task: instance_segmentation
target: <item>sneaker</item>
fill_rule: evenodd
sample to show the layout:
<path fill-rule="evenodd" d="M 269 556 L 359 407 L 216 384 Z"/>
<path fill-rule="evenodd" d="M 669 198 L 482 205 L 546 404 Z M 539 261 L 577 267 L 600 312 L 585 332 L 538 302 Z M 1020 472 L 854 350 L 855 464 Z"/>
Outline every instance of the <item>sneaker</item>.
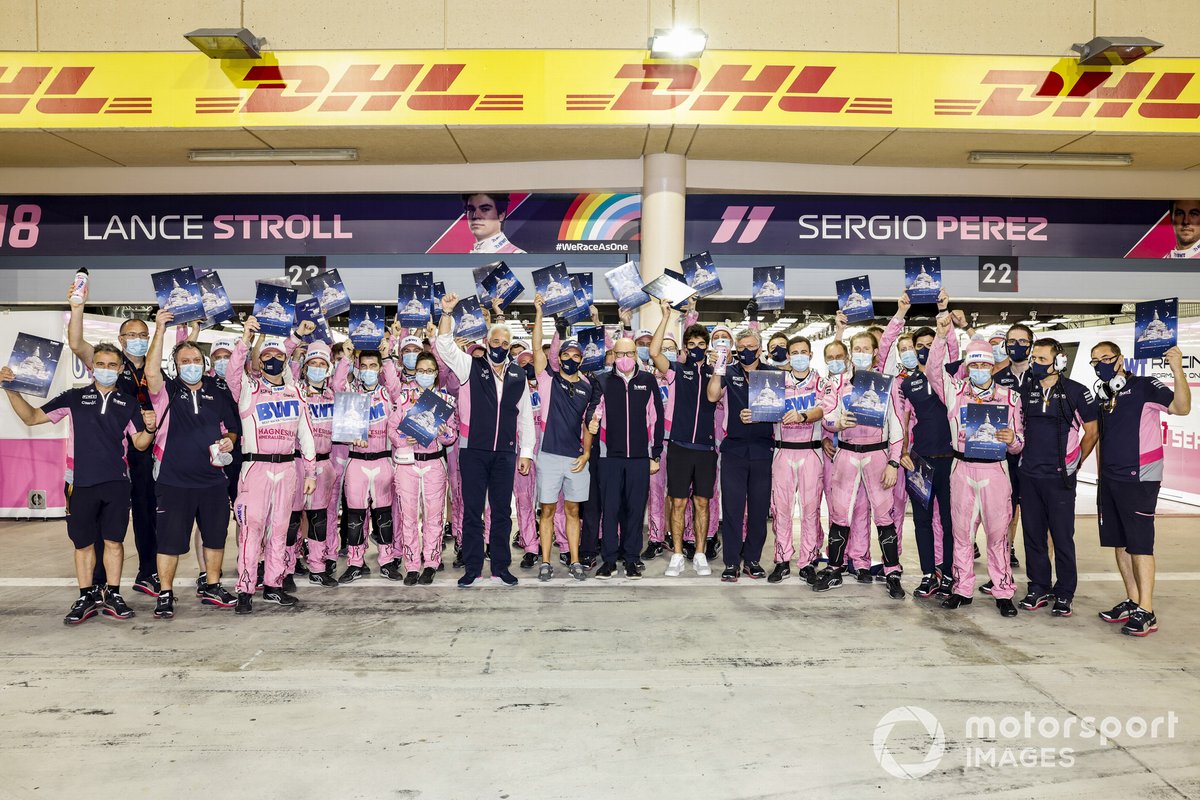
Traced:
<path fill-rule="evenodd" d="M 257 569 L 256 586 L 255 584 L 256 591 L 261 591 L 264 587 L 265 563 L 260 562 Z"/>
<path fill-rule="evenodd" d="M 952 594 L 940 604 L 942 608 L 951 609 L 956 609 L 962 606 L 969 605 L 973 602 L 972 598 L 956 594 Z"/>
<path fill-rule="evenodd" d="M 870 569 L 866 568 L 858 569 L 855 573 L 856 582 L 863 584 L 870 584 L 874 582 L 874 578 L 871 574 Z"/>
<path fill-rule="evenodd" d="M 766 577 L 766 572 L 761 566 L 759 562 L 745 562 L 743 566 L 742 572 L 753 579 L 758 580 Z"/>
<path fill-rule="evenodd" d="M 642 578 L 642 572 L 640 566 L 636 563 L 627 563 L 625 566 L 625 578 L 632 580 L 637 580 Z"/>
<path fill-rule="evenodd" d="M 1039 610 L 1049 604 L 1054 599 L 1052 595 L 1048 593 L 1039 595 L 1029 591 L 1026 596 L 1019 601 L 1020 610 L 1029 611 Z"/>
<path fill-rule="evenodd" d="M 790 564 L 787 562 L 777 562 L 767 579 L 769 583 L 777 583 L 782 581 L 786 578 L 790 576 Z"/>
<path fill-rule="evenodd" d="M 973 543 L 973 560 L 980 560 L 981 554 L 977 543 Z"/>
<path fill-rule="evenodd" d="M 570 562 L 569 552 L 560 552 L 559 561 L 564 566 L 569 566 Z"/>
<path fill-rule="evenodd" d="M 135 616 L 135 612 L 128 606 L 119 593 L 106 591 L 104 594 L 102 613 L 115 619 L 126 620 Z"/>
<path fill-rule="evenodd" d="M 199 597 L 202 591 L 208 582 L 206 572 L 201 572 L 196 579 L 196 584 L 197 596 Z"/>
<path fill-rule="evenodd" d="M 586 570 L 590 571 L 596 568 L 598 561 L 598 556 L 581 556 L 581 562 Z"/>
<path fill-rule="evenodd" d="M 337 564 L 337 560 L 325 560 L 325 572 L 332 577 L 336 571 Z"/>
<path fill-rule="evenodd" d="M 706 540 L 705 555 L 708 560 L 715 560 L 721 549 L 721 541 L 718 535 Z"/>
<path fill-rule="evenodd" d="M 815 567 L 810 564 L 799 569 L 797 574 L 800 579 L 810 586 L 816 583 L 817 577 L 817 573 Z"/>
<path fill-rule="evenodd" d="M 399 560 L 394 560 L 381 566 L 380 570 L 380 574 L 389 580 L 398 581 L 403 578 L 403 572 Z"/>
<path fill-rule="evenodd" d="M 349 583 L 359 579 L 370 575 L 370 569 L 364 565 L 360 566 L 349 565 L 337 581 L 341 584 Z"/>
<path fill-rule="evenodd" d="M 461 568 L 466 565 L 463 559 L 461 546 L 456 544 L 454 548 L 455 557 L 452 563 L 452 568 Z"/>
<path fill-rule="evenodd" d="M 1125 622 L 1139 606 L 1130 599 L 1126 599 L 1115 606 L 1110 610 L 1105 612 L 1099 612 L 1099 617 L 1106 622 L 1110 623 Z"/>
<path fill-rule="evenodd" d="M 939 597 L 948 597 L 952 594 L 953 584 L 953 576 L 948 574 L 943 574 L 940 578 L 936 594 Z"/>
<path fill-rule="evenodd" d="M 481 575 L 468 573 L 460 577 L 457 582 L 457 586 L 460 588 L 471 588 L 478 585 Z"/>
<path fill-rule="evenodd" d="M 252 599 L 253 595 L 250 593 L 238 593 L 234 613 L 239 615 L 243 615 L 252 613 Z"/>
<path fill-rule="evenodd" d="M 999 613 L 1004 617 L 1013 617 L 1017 616 L 1018 612 L 1016 607 L 1013 603 L 1011 599 L 996 599 L 995 602 Z"/>
<path fill-rule="evenodd" d="M 517 578 L 511 574 L 509 570 L 504 570 L 498 573 L 493 573 L 493 578 L 497 578 L 502 582 L 505 587 L 511 588 L 517 586 L 519 582 Z"/>
<path fill-rule="evenodd" d="M 425 567 L 421 572 L 417 580 L 418 585 L 431 585 L 436 575 L 437 570 L 432 567 Z"/>
<path fill-rule="evenodd" d="M 1121 629 L 1122 634 L 1138 637 L 1144 637 L 1158 630 L 1156 617 L 1153 613 L 1142 609 L 1139 605 L 1130 615 L 1126 623 Z"/>
<path fill-rule="evenodd" d="M 286 575 L 283 580 L 282 585 L 283 590 L 287 592 L 292 592 L 296 591 L 296 583 L 293 575 Z"/>
<path fill-rule="evenodd" d="M 616 569 L 615 563 L 610 562 L 606 562 L 595 572 L 595 577 L 600 580 L 607 580 L 612 577 Z"/>
<path fill-rule="evenodd" d="M 209 605 L 224 608 L 233 607 L 236 603 L 236 597 L 232 594 L 223 588 L 220 584 L 216 584 L 211 589 L 207 587 L 197 594 L 202 605 Z"/>
<path fill-rule="evenodd" d="M 451 522 L 447 521 L 444 525 L 443 530 L 443 540 L 446 541 L 453 539 L 453 534 Z"/>
<path fill-rule="evenodd" d="M 297 559 L 294 571 L 294 574 L 302 577 L 309 574 L 309 569 L 308 569 L 305 561 L 301 559 Z"/>
<path fill-rule="evenodd" d="M 1050 615 L 1057 617 L 1072 617 L 1072 610 L 1071 601 L 1059 598 L 1055 598 Z"/>
<path fill-rule="evenodd" d="M 511 548 L 519 550 L 521 547 L 519 540 L 519 531 L 514 531 L 512 540 L 511 541 Z"/>
<path fill-rule="evenodd" d="M 723 571 L 721 575 L 721 581 L 726 582 L 733 583 L 738 581 L 740 571 L 738 567 L 734 566 L 727 566 Z"/>
<path fill-rule="evenodd" d="M 664 575 L 668 577 L 677 577 L 681 575 L 683 571 L 685 563 L 685 559 L 683 553 L 673 553 L 666 569 Z"/>
<path fill-rule="evenodd" d="M 403 584 L 406 586 L 413 586 L 417 585 L 419 578 L 419 574 L 416 570 L 405 573 Z"/>
<path fill-rule="evenodd" d="M 699 576 L 710 576 L 712 572 L 705 554 L 703 553 L 696 553 L 692 560 L 694 572 Z"/>
<path fill-rule="evenodd" d="M 133 589 L 137 591 L 152 597 L 158 597 L 161 591 L 161 587 L 156 573 L 152 575 L 144 577 L 138 577 L 133 584 Z"/>
<path fill-rule="evenodd" d="M 824 592 L 840 586 L 843 584 L 842 572 L 840 568 L 830 567 L 826 567 L 819 573 L 813 586 L 813 591 L 818 592 Z"/>
<path fill-rule="evenodd" d="M 173 619 L 174 615 L 174 596 L 172 591 L 163 591 L 159 593 L 153 615 L 157 619 Z"/>
<path fill-rule="evenodd" d="M 914 590 L 914 596 L 921 598 L 928 598 L 936 593 L 939 583 L 936 575 L 928 574 L 923 576 L 922 580 L 916 590 Z"/>
<path fill-rule="evenodd" d="M 651 560 L 655 558 L 665 550 L 664 544 L 660 542 L 650 541 L 642 555 L 642 560 Z"/>
<path fill-rule="evenodd" d="M 286 592 L 282 588 L 270 587 L 264 587 L 262 598 L 265 602 L 271 602 L 285 607 L 289 607 L 297 605 L 298 601 L 296 597 Z"/>
<path fill-rule="evenodd" d="M 1015 569 L 1020 568 L 1020 563 L 1017 556 L 1015 551 L 1015 547 L 1010 547 L 1010 568 Z"/>
<path fill-rule="evenodd" d="M 310 572 L 308 577 L 310 584 L 313 584 L 328 588 L 336 588 L 339 584 L 338 580 L 330 573 L 324 572 Z"/>
<path fill-rule="evenodd" d="M 906 593 L 901 584 L 901 576 L 897 573 L 893 573 L 886 576 L 885 582 L 888 592 L 890 598 L 895 599 L 904 599 Z"/>
<path fill-rule="evenodd" d="M 519 565 L 521 569 L 528 570 L 540 563 L 540 556 L 536 553 L 525 553 L 522 558 Z"/>
<path fill-rule="evenodd" d="M 537 577 L 539 581 L 546 582 L 552 579 L 553 573 L 553 566 L 547 562 L 543 562 L 539 568 Z"/>
<path fill-rule="evenodd" d="M 993 594 L 994 582 L 990 580 L 985 583 L 979 587 L 979 591 L 984 594 L 990 596 Z"/>
<path fill-rule="evenodd" d="M 64 624 L 71 625 L 78 625 L 97 614 L 101 603 L 94 589 L 84 594 L 80 595 L 63 620 Z"/>
<path fill-rule="evenodd" d="M 571 577 L 578 581 L 583 581 L 587 579 L 587 571 L 581 562 L 575 562 L 569 566 L 569 573 Z"/>
<path fill-rule="evenodd" d="M 682 547 L 685 558 L 691 560 L 695 557 L 697 550 L 694 542 L 687 542 L 685 541 Z"/>

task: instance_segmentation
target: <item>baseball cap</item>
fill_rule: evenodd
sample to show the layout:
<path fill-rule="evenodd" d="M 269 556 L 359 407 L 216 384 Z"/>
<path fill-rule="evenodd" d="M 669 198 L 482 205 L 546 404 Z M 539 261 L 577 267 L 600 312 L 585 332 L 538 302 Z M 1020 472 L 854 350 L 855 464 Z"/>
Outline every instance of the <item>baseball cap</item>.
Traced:
<path fill-rule="evenodd" d="M 267 339 L 260 349 L 260 354 L 265 354 L 269 351 L 273 350 L 285 355 L 286 353 L 283 340 L 279 339 Z"/>
<path fill-rule="evenodd" d="M 566 339 L 560 344 L 559 351 L 559 355 L 565 352 L 569 349 L 574 349 L 579 350 L 582 355 L 582 347 L 577 339 Z"/>
<path fill-rule="evenodd" d="M 647 329 L 639 329 L 635 337 L 634 336 L 635 341 L 640 339 L 647 338 L 653 338 L 653 332 Z"/>
<path fill-rule="evenodd" d="M 318 358 L 324 359 L 328 362 L 333 363 L 329 346 L 323 342 L 314 342 L 308 346 L 304 359 L 305 363 L 313 359 Z"/>
<path fill-rule="evenodd" d="M 406 336 L 401 340 L 399 350 L 402 351 L 405 347 L 414 346 L 422 350 L 424 346 L 420 338 L 413 336 Z"/>
<path fill-rule="evenodd" d="M 232 354 L 235 344 L 234 340 L 223 339 L 215 342 L 212 346 L 209 354 L 214 354 L 222 349 Z"/>
<path fill-rule="evenodd" d="M 964 351 L 963 362 L 968 365 L 980 364 L 995 365 L 995 359 L 990 345 L 987 341 L 980 339 L 972 339 L 967 345 Z"/>

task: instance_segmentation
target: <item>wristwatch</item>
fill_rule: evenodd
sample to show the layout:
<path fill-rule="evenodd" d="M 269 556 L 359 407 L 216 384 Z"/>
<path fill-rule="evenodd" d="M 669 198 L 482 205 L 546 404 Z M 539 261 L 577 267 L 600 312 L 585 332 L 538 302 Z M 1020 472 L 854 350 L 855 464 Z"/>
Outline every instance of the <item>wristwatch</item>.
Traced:
<path fill-rule="evenodd" d="M 897 461 L 893 460 L 888 460 L 887 465 L 896 469 L 899 469 L 900 465 Z"/>

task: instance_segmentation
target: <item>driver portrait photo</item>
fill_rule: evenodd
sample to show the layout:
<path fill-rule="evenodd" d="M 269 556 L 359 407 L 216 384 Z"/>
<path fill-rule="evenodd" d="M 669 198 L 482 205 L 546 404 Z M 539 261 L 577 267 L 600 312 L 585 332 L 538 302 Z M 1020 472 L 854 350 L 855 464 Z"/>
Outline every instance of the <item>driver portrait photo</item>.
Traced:
<path fill-rule="evenodd" d="M 1180 199 L 1173 201 L 1171 209 L 1171 221 L 1176 240 L 1174 249 L 1170 250 L 1164 257 L 1168 258 L 1185 259 L 1200 258 L 1200 199 Z"/>
<path fill-rule="evenodd" d="M 475 239 L 471 253 L 522 253 L 526 252 L 509 241 L 503 230 L 503 224 L 508 214 L 510 198 L 509 193 L 476 193 L 463 195 L 464 217 Z"/>

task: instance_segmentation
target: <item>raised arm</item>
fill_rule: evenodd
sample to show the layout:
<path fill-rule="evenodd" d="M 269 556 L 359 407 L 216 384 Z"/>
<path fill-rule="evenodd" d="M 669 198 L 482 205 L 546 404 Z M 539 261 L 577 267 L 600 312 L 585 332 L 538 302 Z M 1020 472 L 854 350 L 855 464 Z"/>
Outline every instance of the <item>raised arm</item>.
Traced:
<path fill-rule="evenodd" d="M 1177 346 L 1172 348 L 1165 353 L 1165 359 L 1172 372 L 1174 383 L 1174 397 L 1167 409 L 1169 414 L 1184 416 L 1189 414 L 1191 410 L 1191 391 L 1187 376 L 1182 367 L 1182 352 Z"/>
<path fill-rule="evenodd" d="M 465 384 L 470 377 L 471 357 L 459 349 L 452 334 L 452 314 L 459 301 L 458 295 L 450 293 L 441 298 L 443 312 L 439 325 L 439 334 L 435 341 L 435 346 L 444 363 L 454 374 L 461 384 Z"/>
<path fill-rule="evenodd" d="M 660 300 L 661 314 L 660 322 L 653 336 L 649 349 L 651 360 L 655 368 L 661 373 L 667 373 L 671 368 L 671 364 L 662 354 L 662 345 L 666 330 L 671 321 L 674 311 L 668 300 Z"/>
<path fill-rule="evenodd" d="M 50 418 L 43 409 L 32 407 L 21 394 L 9 389 L 5 389 L 5 393 L 8 397 L 14 412 L 26 426 L 32 426 L 54 422 L 59 420 Z M 11 369 L 6 366 L 0 369 L 0 383 L 6 383 L 14 380 L 14 375 Z M 45 406 L 52 407 L 59 398 L 56 398 Z M 58 418 L 69 413 L 64 407 L 62 414 Z"/>
<path fill-rule="evenodd" d="M 944 367 L 947 349 L 947 337 L 952 334 L 951 328 L 952 322 L 950 315 L 943 312 L 937 317 L 937 333 L 929 354 L 926 365 L 925 374 L 932 388 L 942 402 L 946 402 L 945 372 Z"/>
<path fill-rule="evenodd" d="M 249 341 L 254 337 L 257 325 L 252 328 L 250 323 L 251 317 L 247 321 L 242 338 L 238 340 L 230 356 L 230 360 L 226 372 L 227 378 L 226 382 L 235 405 L 239 405 L 242 395 L 250 393 L 249 376 L 246 367 L 249 351 Z"/>
<path fill-rule="evenodd" d="M 93 364 L 94 348 L 83 337 L 83 315 L 89 292 L 90 286 L 84 286 L 82 301 L 77 305 L 71 302 L 70 298 L 73 293 L 73 285 L 68 290 L 68 302 L 70 306 L 70 315 L 68 325 L 68 344 L 71 350 L 89 370 L 92 369 Z"/>
<path fill-rule="evenodd" d="M 162 359 L 163 341 L 166 329 L 174 317 L 170 311 L 162 310 L 157 313 L 155 328 L 145 360 L 144 373 L 148 394 L 155 395 L 162 391 L 164 384 L 161 366 Z"/>
<path fill-rule="evenodd" d="M 544 299 L 541 294 L 537 293 L 534 298 L 535 314 L 532 332 L 531 346 L 533 351 L 533 362 L 536 374 L 541 375 L 547 368 L 548 360 L 542 348 L 543 340 L 543 321 L 544 317 L 543 306 Z"/>

